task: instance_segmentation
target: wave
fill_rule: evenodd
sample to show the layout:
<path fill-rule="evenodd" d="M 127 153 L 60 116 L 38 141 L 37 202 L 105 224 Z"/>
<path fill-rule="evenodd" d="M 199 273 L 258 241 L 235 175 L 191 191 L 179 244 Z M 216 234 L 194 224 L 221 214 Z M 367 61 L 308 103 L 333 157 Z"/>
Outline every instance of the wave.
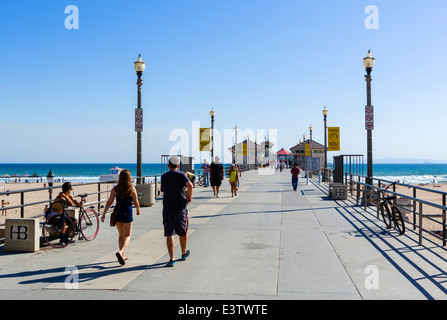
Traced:
<path fill-rule="evenodd" d="M 393 182 L 398 181 L 402 183 L 411 184 L 425 184 L 429 183 L 430 184 L 434 183 L 443 184 L 447 184 L 447 175 L 403 175 L 399 176 L 379 176 L 374 178 L 378 179 L 385 180 Z"/>

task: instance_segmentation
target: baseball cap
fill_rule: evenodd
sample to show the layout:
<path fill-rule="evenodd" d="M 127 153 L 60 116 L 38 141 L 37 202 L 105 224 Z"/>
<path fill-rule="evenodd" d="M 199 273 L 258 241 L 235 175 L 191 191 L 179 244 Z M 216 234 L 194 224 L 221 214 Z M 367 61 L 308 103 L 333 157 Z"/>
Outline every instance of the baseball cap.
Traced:
<path fill-rule="evenodd" d="M 176 156 L 171 156 L 169 159 L 169 164 L 173 165 L 174 166 L 178 166 L 180 163 L 180 159 Z"/>

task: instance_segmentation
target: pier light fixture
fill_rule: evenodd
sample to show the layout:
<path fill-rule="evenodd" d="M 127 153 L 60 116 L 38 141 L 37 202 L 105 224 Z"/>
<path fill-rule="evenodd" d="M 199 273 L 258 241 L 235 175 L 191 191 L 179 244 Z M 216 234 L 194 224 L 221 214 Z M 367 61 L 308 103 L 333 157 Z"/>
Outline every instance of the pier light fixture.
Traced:
<path fill-rule="evenodd" d="M 50 171 L 47 176 L 48 185 L 51 187 L 53 186 L 54 181 L 54 177 L 55 177 L 51 169 L 50 170 Z"/>
<path fill-rule="evenodd" d="M 367 72 L 369 72 L 370 73 L 375 64 L 375 58 L 372 57 L 370 50 L 368 50 L 368 54 L 367 55 L 363 60 L 364 67 L 366 68 Z"/>
<path fill-rule="evenodd" d="M 141 54 L 140 54 L 136 62 L 134 62 L 134 66 L 135 70 L 137 73 L 140 72 L 144 72 L 145 68 L 145 62 L 142 61 Z"/>

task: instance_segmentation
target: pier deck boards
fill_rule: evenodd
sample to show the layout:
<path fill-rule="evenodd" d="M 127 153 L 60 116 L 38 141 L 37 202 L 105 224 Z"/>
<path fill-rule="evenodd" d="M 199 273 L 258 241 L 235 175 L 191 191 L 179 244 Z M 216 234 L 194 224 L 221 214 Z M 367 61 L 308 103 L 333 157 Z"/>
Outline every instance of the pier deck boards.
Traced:
<path fill-rule="evenodd" d="M 190 207 L 190 232 L 187 244 L 192 253 L 187 261 L 176 263 L 174 268 L 164 268 L 168 258 L 162 230 L 161 199 L 153 207 L 143 208 L 140 216 L 135 216 L 132 239 L 127 254 L 129 259 L 125 266 L 120 266 L 116 260 L 117 231 L 103 223 L 98 238 L 91 242 L 78 241 L 63 249 L 44 248 L 34 253 L 5 253 L 0 246 L 0 299 L 46 299 L 51 298 L 90 299 L 336 299 L 446 299 L 447 250 L 436 245 L 419 246 L 416 234 L 410 230 L 404 235 L 384 230 L 384 224 L 376 218 L 374 209 L 365 211 L 350 199 L 335 201 L 327 197 L 327 186 L 312 179 L 307 186 L 305 178 L 300 178 L 297 192 L 292 190 L 289 171 L 263 176 L 257 171 L 244 172 L 238 196 L 231 198 L 228 180 L 224 180 L 220 198 L 214 198 L 211 188 L 195 187 Z M 69 275 L 66 271 L 67 266 L 76 266 L 79 273 L 79 290 L 68 290 L 65 283 Z M 176 246 L 176 256 L 180 258 L 180 248 Z"/>

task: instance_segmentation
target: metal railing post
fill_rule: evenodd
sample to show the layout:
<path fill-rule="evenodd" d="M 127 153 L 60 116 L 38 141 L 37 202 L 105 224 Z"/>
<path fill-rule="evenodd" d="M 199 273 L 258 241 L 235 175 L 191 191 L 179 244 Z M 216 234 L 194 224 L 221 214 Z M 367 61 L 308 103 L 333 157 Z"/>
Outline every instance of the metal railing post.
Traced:
<path fill-rule="evenodd" d="M 422 229 L 423 217 L 422 206 L 422 202 L 420 202 L 419 205 L 419 245 L 422 245 L 422 239 L 423 227 Z"/>

